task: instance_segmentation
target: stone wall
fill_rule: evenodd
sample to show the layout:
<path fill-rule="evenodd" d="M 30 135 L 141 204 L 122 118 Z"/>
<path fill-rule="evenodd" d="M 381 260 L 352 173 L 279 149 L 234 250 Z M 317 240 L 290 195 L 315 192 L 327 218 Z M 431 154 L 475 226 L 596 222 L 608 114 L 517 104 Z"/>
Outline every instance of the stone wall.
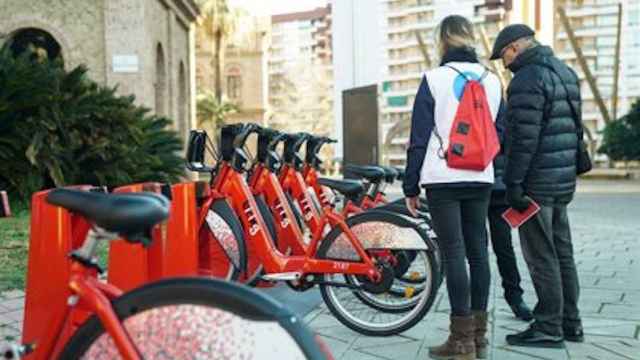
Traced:
<path fill-rule="evenodd" d="M 61 45 L 63 57 L 67 70 L 84 63 L 89 69 L 89 76 L 99 83 L 118 87 L 118 92 L 124 95 L 135 94 L 138 103 L 174 120 L 174 127 L 184 139 L 193 125 L 194 108 L 194 42 L 190 34 L 194 29 L 194 22 L 197 10 L 191 0 L 0 0 L 0 34 L 6 34 L 10 36 L 18 30 L 31 27 L 46 31 Z M 120 68 L 123 57 L 135 63 L 127 71 Z M 114 69 L 116 58 L 119 64 L 118 72 Z"/>
<path fill-rule="evenodd" d="M 106 82 L 105 44 L 103 0 L 1 0 L 0 5 L 0 34 L 10 35 L 18 30 L 31 27 L 46 31 L 52 35 L 61 46 L 66 69 L 70 69 L 84 63 L 89 69 L 90 76 L 95 80 L 102 83 Z"/>

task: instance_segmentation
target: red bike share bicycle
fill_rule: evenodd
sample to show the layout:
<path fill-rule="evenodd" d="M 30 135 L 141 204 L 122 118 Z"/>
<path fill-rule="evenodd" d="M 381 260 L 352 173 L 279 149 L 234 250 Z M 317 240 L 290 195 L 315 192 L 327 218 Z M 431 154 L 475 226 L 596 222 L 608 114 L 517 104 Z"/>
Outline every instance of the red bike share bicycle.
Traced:
<path fill-rule="evenodd" d="M 138 246 L 149 245 L 153 229 L 169 215 L 167 198 L 148 193 L 108 195 L 87 185 L 73 188 L 39 192 L 33 196 L 30 245 L 24 323 L 22 342 L 3 348 L 0 357 L 6 359 L 161 359 L 245 359 L 255 357 L 298 359 L 331 359 L 330 355 L 318 346 L 317 340 L 299 320 L 283 307 L 253 290 L 230 283 L 201 278 L 174 278 L 151 283 L 126 293 L 114 286 L 99 280 L 98 276 L 102 271 L 96 260 L 96 252 L 100 243 L 121 238 Z"/>
<path fill-rule="evenodd" d="M 387 313 L 361 300 L 353 294 L 373 297 L 385 294 L 392 286 L 395 278 L 394 267 L 397 263 L 393 251 L 410 250 L 417 252 L 423 272 L 431 274 L 430 280 L 439 277 L 434 255 L 429 247 L 424 227 L 403 217 L 392 214 L 370 213 L 345 219 L 328 206 L 319 213 L 311 203 L 309 190 L 298 169 L 293 169 L 287 160 L 278 174 L 267 167 L 253 169 L 253 184 L 266 183 L 271 195 L 264 198 L 273 200 L 269 208 L 279 207 L 287 217 L 293 214 L 285 193 L 289 193 L 301 206 L 303 219 L 311 228 L 312 237 L 308 245 L 295 231 L 287 233 L 285 241 L 292 245 L 297 241 L 303 243 L 291 247 L 291 256 L 279 251 L 277 244 L 281 239 L 274 239 L 255 200 L 259 187 L 252 189 L 245 178 L 251 159 L 244 149 L 247 138 L 253 133 L 259 133 L 263 130 L 254 124 L 236 124 L 223 127 L 219 154 L 215 168 L 209 168 L 202 165 L 208 142 L 206 133 L 199 131 L 192 132 L 189 150 L 190 160 L 197 165 L 190 168 L 200 168 L 212 173 L 211 191 L 224 196 L 229 202 L 242 225 L 248 257 L 245 268 L 241 270 L 246 281 L 258 276 L 263 280 L 302 283 L 304 287 L 318 285 L 328 307 L 339 320 L 354 330 L 370 335 L 387 335 L 399 333 L 411 327 L 424 317 L 434 300 L 429 290 L 411 298 L 415 303 L 410 310 L 399 313 Z M 228 258 L 217 265 L 227 268 L 235 264 Z M 219 260 L 224 260 L 226 253 L 218 251 Z M 284 138 L 285 143 L 296 142 L 294 138 Z M 263 175 L 256 175 L 259 169 Z"/>

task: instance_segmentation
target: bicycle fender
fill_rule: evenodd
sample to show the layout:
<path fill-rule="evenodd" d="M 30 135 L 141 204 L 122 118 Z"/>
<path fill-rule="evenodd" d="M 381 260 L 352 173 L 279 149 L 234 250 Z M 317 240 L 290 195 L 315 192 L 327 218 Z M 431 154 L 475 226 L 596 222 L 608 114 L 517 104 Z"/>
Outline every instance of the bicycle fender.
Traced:
<path fill-rule="evenodd" d="M 413 250 L 426 251 L 432 251 L 436 249 L 428 233 L 429 229 L 428 225 L 423 221 L 399 214 L 382 210 L 371 210 L 349 217 L 346 222 L 350 229 L 365 249 Z M 328 258 L 347 260 L 356 260 L 360 259 L 347 237 L 339 227 L 335 227 L 329 232 L 321 243 L 321 248 L 329 246 L 336 241 L 336 246 L 332 246 L 326 253 Z M 322 249 L 318 252 L 323 253 Z"/>
<path fill-rule="evenodd" d="M 213 202 L 206 215 L 206 222 L 209 229 L 224 250 L 226 255 L 234 266 L 241 271 L 246 268 L 246 250 L 244 236 L 241 225 L 235 214 L 228 203 L 225 199 L 218 199 Z"/>

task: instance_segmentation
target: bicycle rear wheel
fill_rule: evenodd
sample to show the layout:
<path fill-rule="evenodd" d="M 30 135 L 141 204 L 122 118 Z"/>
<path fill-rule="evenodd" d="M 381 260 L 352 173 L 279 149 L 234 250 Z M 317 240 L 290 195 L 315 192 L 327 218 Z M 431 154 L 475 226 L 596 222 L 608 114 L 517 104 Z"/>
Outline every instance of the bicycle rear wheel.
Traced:
<path fill-rule="evenodd" d="M 243 286 L 210 279 L 183 278 L 162 281 L 142 287 L 124 295 L 113 302 L 113 308 L 143 358 L 147 360 L 160 359 L 230 359 L 264 358 L 293 359 L 331 359 L 319 340 L 304 326 L 300 320 L 279 304 L 263 295 Z M 105 331 L 97 316 L 93 315 L 79 329 L 67 344 L 60 359 L 106 359 L 121 358 L 112 339 Z"/>
<path fill-rule="evenodd" d="M 390 336 L 408 330 L 420 321 L 430 309 L 435 299 L 440 276 L 433 247 L 423 227 L 401 215 L 387 212 L 378 212 L 368 211 L 349 218 L 347 224 L 378 267 L 382 275 L 382 280 L 378 283 L 371 283 L 364 277 L 345 274 L 324 274 L 320 288 L 324 301 L 328 308 L 338 320 L 348 327 L 360 333 L 371 336 Z M 317 254 L 318 258 L 346 261 L 360 261 L 359 257 L 340 228 L 334 228 L 322 241 Z M 396 278 L 393 267 L 393 259 L 388 256 L 401 249 L 416 252 L 416 257 L 412 263 L 411 270 L 418 272 L 423 279 L 420 290 L 413 285 L 404 284 Z M 398 291 L 402 292 L 403 296 L 397 296 Z"/>

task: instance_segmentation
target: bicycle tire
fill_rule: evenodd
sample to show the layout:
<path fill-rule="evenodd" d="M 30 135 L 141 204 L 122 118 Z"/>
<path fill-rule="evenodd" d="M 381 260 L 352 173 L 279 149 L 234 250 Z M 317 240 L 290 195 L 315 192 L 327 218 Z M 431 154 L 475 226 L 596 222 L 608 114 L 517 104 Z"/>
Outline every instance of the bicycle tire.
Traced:
<path fill-rule="evenodd" d="M 423 319 L 434 303 L 437 293 L 437 286 L 440 276 L 435 257 L 433 244 L 423 229 L 415 228 L 428 245 L 428 250 L 420 250 L 419 253 L 428 258 L 427 262 L 432 281 L 429 292 L 424 294 L 424 299 L 407 311 L 392 312 L 388 311 L 383 311 L 364 302 L 362 303 L 372 309 L 388 314 L 401 314 L 408 313 L 408 319 L 399 320 L 385 328 L 369 325 L 356 321 L 353 317 L 346 313 L 344 308 L 337 300 L 338 296 L 332 293 L 331 285 L 320 284 L 320 290 L 324 301 L 327 307 L 340 322 L 351 329 L 362 334 L 370 336 L 389 336 L 401 333 L 411 328 Z M 401 215 L 383 211 L 368 211 L 349 218 L 345 221 L 350 228 L 369 221 L 386 222 L 396 226 L 408 227 L 416 224 Z M 340 236 L 343 231 L 339 228 L 334 228 L 323 240 L 318 250 L 317 257 L 321 259 L 331 258 L 328 254 L 333 244 Z M 322 279 L 326 282 L 329 275 L 325 274 Z M 361 297 L 356 296 L 360 302 Z"/>
<path fill-rule="evenodd" d="M 271 351 L 280 355 L 284 352 L 294 359 L 330 359 L 326 348 L 299 319 L 278 303 L 264 295 L 244 286 L 212 279 L 194 278 L 177 278 L 153 283 L 129 292 L 112 302 L 114 310 L 145 359 L 154 360 L 153 352 L 166 358 L 193 358 L 228 359 L 243 358 L 247 353 Z M 63 360 L 77 359 L 94 355 L 101 350 L 120 357 L 118 351 L 107 343 L 114 341 L 106 334 L 98 317 L 94 313 L 76 332 L 66 345 L 60 357 Z M 260 339 L 261 345 L 257 345 L 255 332 L 241 330 L 246 326 L 254 326 L 254 329 L 268 330 L 267 339 Z M 237 320 L 232 335 L 246 335 L 246 339 L 217 335 L 223 330 L 231 331 L 231 324 Z M 203 311 L 187 313 L 188 317 L 181 317 L 185 311 L 196 307 Z M 193 343 L 204 336 L 212 338 L 211 342 Z M 161 320 L 180 320 L 167 327 Z M 138 317 L 145 317 L 141 325 L 137 325 Z M 154 318 L 161 311 L 168 313 Z M 204 325 L 195 331 L 194 325 Z M 157 346 L 162 340 L 167 346 Z M 139 328 L 144 328 L 145 332 L 140 332 Z M 157 320 L 156 324 L 149 323 Z"/>

